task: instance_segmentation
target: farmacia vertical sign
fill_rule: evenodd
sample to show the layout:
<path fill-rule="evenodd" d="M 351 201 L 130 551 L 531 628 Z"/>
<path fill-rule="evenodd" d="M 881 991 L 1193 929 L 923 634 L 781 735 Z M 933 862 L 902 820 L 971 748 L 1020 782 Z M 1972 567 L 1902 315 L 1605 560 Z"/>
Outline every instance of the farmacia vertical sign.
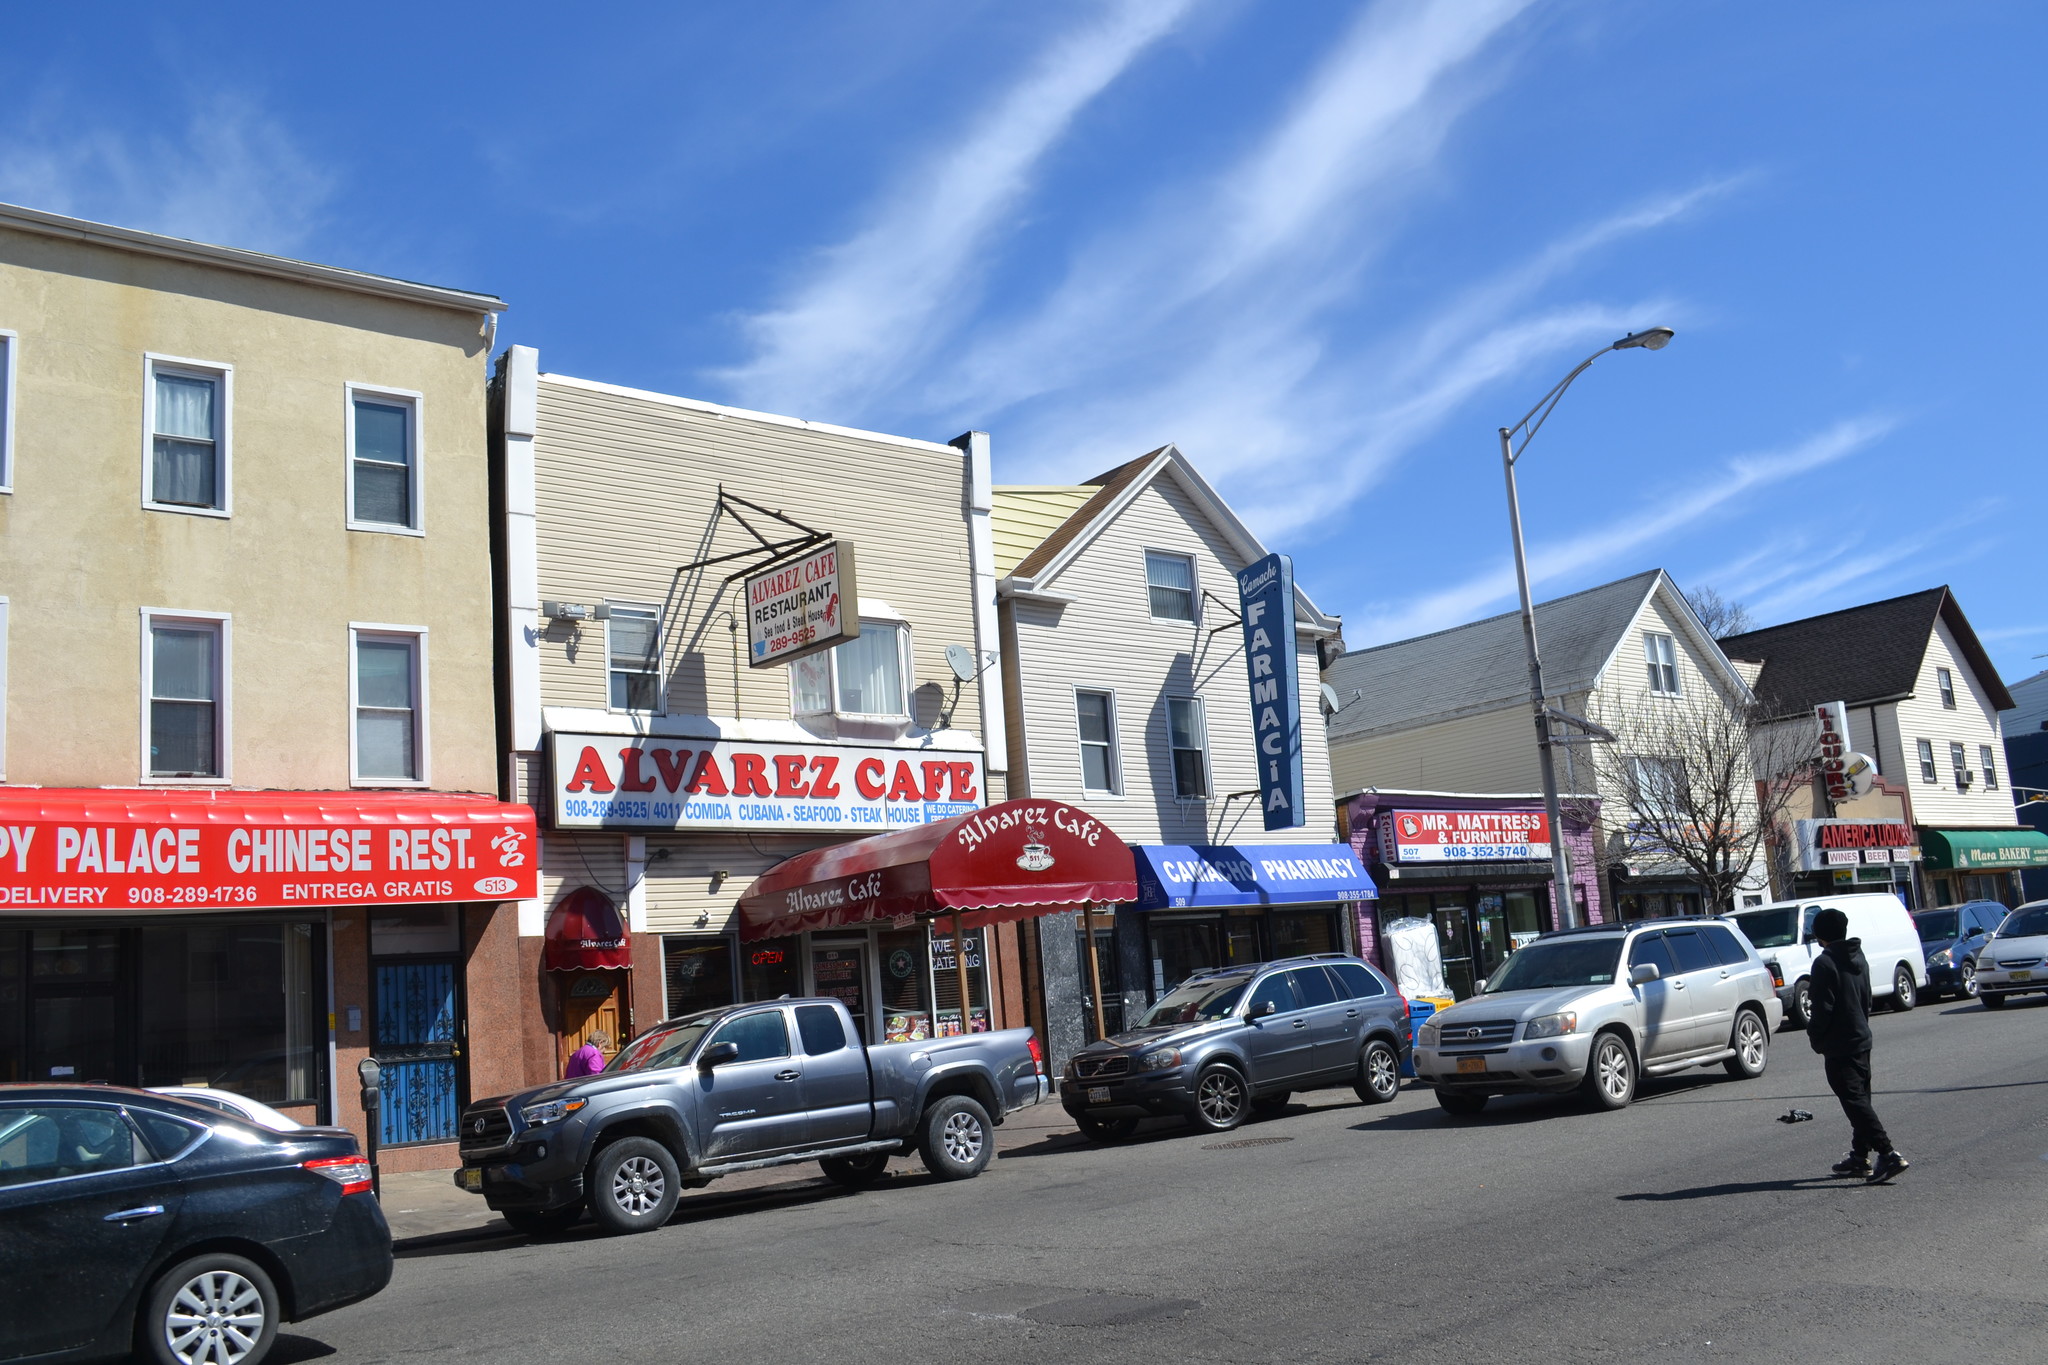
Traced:
<path fill-rule="evenodd" d="M 1237 573 L 1253 719 L 1264 827 L 1268 832 L 1305 825 L 1302 730 L 1294 622 L 1294 586 L 1291 559 L 1276 552 Z"/>

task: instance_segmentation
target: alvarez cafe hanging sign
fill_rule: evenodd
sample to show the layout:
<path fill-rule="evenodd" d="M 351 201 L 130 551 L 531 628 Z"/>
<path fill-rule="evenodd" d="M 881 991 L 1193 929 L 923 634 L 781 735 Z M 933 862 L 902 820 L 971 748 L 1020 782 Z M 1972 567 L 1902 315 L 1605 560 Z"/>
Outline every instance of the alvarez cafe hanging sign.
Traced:
<path fill-rule="evenodd" d="M 874 832 L 935 821 L 973 812 L 985 804 L 983 754 L 971 751 L 556 733 L 549 736 L 554 823 L 556 828 L 802 830 Z"/>

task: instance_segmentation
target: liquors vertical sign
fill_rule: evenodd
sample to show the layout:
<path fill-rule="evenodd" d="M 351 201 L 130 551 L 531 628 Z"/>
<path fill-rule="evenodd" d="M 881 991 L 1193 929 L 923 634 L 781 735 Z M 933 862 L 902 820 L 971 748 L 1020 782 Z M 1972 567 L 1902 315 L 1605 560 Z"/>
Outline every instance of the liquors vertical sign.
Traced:
<path fill-rule="evenodd" d="M 1237 573 L 1264 826 L 1268 831 L 1305 825 L 1303 745 L 1294 621 L 1292 561 L 1285 555 L 1271 554 Z"/>

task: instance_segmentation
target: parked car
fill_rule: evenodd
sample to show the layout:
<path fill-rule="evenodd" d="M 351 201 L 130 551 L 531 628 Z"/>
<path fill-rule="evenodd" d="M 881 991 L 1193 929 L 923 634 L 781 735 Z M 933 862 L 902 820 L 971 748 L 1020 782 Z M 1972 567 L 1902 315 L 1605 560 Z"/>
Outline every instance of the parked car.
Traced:
<path fill-rule="evenodd" d="M 1966 999 L 1978 995 L 1976 955 L 1988 937 L 2006 916 L 2007 908 L 1997 901 L 1971 901 L 1963 904 L 1918 912 L 1912 916 L 1922 944 L 1927 978 L 1927 993 L 1935 999 L 1947 994 Z"/>
<path fill-rule="evenodd" d="M 664 1023 L 626 1044 L 601 1073 L 473 1103 L 461 1115 L 459 1187 L 479 1194 L 516 1229 L 540 1236 L 571 1227 L 586 1209 L 606 1233 L 648 1232 L 668 1221 L 683 1187 L 700 1188 L 721 1174 L 817 1160 L 828 1178 L 847 1187 L 862 1187 L 883 1175 L 890 1157 L 917 1151 L 930 1172 L 945 1180 L 972 1178 L 993 1158 L 994 1127 L 1015 1109 L 1038 1103 L 1050 1089 L 1039 1044 L 1027 1028 L 864 1047 L 844 1005 L 833 999 L 787 999 L 708 1010 Z"/>
<path fill-rule="evenodd" d="M 306 1126 L 270 1106 L 233 1092 L 198 1086 L 162 1086 L 150 1088 L 153 1093 L 173 1096 L 250 1121 L 277 1132 L 291 1132 L 301 1130 Z"/>
<path fill-rule="evenodd" d="M 1842 909 L 1848 920 L 1848 936 L 1859 940 L 1869 966 L 1872 999 L 1900 1012 L 1913 1009 L 1928 981 L 1925 954 L 1916 925 L 1899 898 L 1888 893 L 1861 893 L 1804 898 L 1754 907 L 1720 918 L 1735 925 L 1758 952 L 1773 975 L 1788 1026 L 1803 1029 L 1809 1017 L 1810 967 L 1822 948 L 1812 937 L 1813 920 L 1822 908 Z"/>
<path fill-rule="evenodd" d="M 371 1189 L 371 1170 L 349 1134 L 311 1129 L 283 1134 L 173 1096 L 99 1085 L 0 1084 L 0 1359 L 79 1360 L 129 1354 L 168 1365 L 213 1361 L 260 1365 L 283 1322 L 302 1320 L 370 1297 L 386 1286 L 392 1271 L 391 1233 Z"/>
<path fill-rule="evenodd" d="M 1251 1111 L 1277 1111 L 1296 1091 L 1349 1085 L 1366 1104 L 1393 1100 L 1409 1048 L 1406 1002 L 1387 978 L 1362 960 L 1342 954 L 1319 954 L 1197 973 L 1155 1004 L 1134 1029 L 1088 1045 L 1068 1063 L 1061 1085 L 1062 1104 L 1084 1134 L 1099 1139 L 1122 1139 L 1146 1116 L 1179 1115 L 1200 1130 L 1222 1132 L 1238 1126 Z"/>
<path fill-rule="evenodd" d="M 1978 949 L 1977 978 L 1980 1000 L 1990 1009 L 2002 1008 L 2008 996 L 2048 990 L 2048 900 L 2027 903 L 2012 911 L 1998 927 L 1994 935 Z"/>
<path fill-rule="evenodd" d="M 1771 975 L 1753 949 L 1728 926 L 1715 920 L 1677 919 L 1596 925 L 1544 934 L 1510 956 L 1475 996 L 1423 1021 L 1415 1047 L 1415 1069 L 1447 1112 L 1458 1117 L 1478 1113 L 1493 1094 L 1579 1092 L 1604 1109 L 1622 1109 L 1634 1098 L 1638 1078 L 1720 1063 L 1736 1078 L 1756 1078 L 1766 1070 L 1770 1035 L 1783 1015 Z"/>

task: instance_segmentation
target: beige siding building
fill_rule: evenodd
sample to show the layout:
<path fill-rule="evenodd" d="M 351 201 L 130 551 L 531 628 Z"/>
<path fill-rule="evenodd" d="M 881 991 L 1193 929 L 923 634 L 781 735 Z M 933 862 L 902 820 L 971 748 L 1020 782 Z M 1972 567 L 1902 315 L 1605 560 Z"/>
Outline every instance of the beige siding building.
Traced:
<path fill-rule="evenodd" d="M 503 678 L 513 794 L 542 813 L 542 892 L 521 917 L 527 979 L 543 981 L 528 1030 L 530 1070 L 550 1076 L 595 1028 L 616 1043 L 666 1017 L 735 1001 L 820 992 L 845 998 L 871 1039 L 959 1025 L 951 939 L 932 939 L 923 923 L 743 944 L 735 904 L 756 876 L 793 854 L 1002 800 L 1006 794 L 990 556 L 986 438 L 971 434 L 952 445 L 858 431 L 542 372 L 531 348 L 512 347 L 499 363 L 496 389 L 503 502 Z M 859 638 L 793 662 L 756 666 L 742 570 L 803 555 L 825 541 L 838 546 Z M 1022 1007 L 1000 990 L 1007 936 L 970 944 L 976 1026 L 986 1026 L 990 967 L 999 981 L 994 1014 L 1003 1027 Z M 585 912 L 617 917 L 618 951 L 594 957 L 563 949 Z M 895 790 L 867 799 L 876 772 Z"/>
<path fill-rule="evenodd" d="M 355 1062 L 381 1051 L 409 1107 L 386 1110 L 387 1166 L 453 1162 L 448 1127 L 466 1089 L 517 1078 L 484 1009 L 513 945 L 514 916 L 465 872 L 490 836 L 531 822 L 492 823 L 498 779 L 484 361 L 500 303 L 496 298 L 0 206 L 0 685 L 5 685 L 0 798 L 38 825 L 0 900 L 0 1079 L 69 1075 L 151 1083 L 203 1081 L 357 1128 Z M 384 837 L 414 819 L 445 836 L 418 869 Z M 152 911 L 76 922 L 49 918 L 52 899 Z M 62 957 L 76 990 L 25 980 Z M 156 908 L 207 914 L 174 929 L 153 916 Z M 84 1035 L 64 1021 L 97 1017 L 112 1028 Z M 424 1003 L 409 1016 L 393 1000 L 402 987 Z M 311 874 L 273 885 L 266 873 Z"/>

